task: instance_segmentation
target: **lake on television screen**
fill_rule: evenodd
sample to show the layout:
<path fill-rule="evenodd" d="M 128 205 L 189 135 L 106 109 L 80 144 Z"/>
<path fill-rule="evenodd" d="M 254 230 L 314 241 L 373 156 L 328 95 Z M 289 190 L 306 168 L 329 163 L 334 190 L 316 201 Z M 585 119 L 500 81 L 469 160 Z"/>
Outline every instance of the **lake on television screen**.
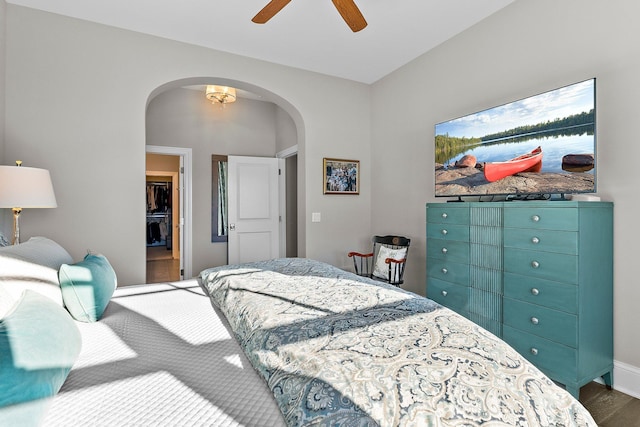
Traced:
<path fill-rule="evenodd" d="M 558 173 L 567 172 L 562 167 L 563 156 L 573 154 L 586 154 L 595 156 L 595 78 L 557 89 L 438 124 L 435 127 L 435 153 L 436 169 L 440 164 L 446 168 L 452 165 L 464 155 L 474 155 L 479 163 L 494 162 L 504 162 L 528 153 L 540 146 L 543 154 L 542 172 Z M 590 168 L 584 168 L 582 172 L 593 173 L 593 163 Z"/>
<path fill-rule="evenodd" d="M 532 151 L 539 146 L 542 148 L 543 155 L 542 168 L 541 172 L 549 172 L 562 173 L 562 157 L 568 154 L 594 154 L 594 135 L 581 135 L 557 137 L 537 138 L 516 142 L 484 145 L 468 150 L 446 160 L 443 164 L 446 165 L 452 164 L 466 154 L 475 156 L 479 163 L 490 162 L 502 162 Z M 584 173 L 594 173 L 592 169 Z"/>

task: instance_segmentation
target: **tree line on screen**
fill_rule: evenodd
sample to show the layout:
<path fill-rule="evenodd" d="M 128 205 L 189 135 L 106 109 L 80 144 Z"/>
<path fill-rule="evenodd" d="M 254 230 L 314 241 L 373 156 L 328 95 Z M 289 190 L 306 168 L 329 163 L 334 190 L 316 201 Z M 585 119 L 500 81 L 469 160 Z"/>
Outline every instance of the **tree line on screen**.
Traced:
<path fill-rule="evenodd" d="M 443 135 L 435 135 L 435 159 L 436 163 L 443 164 L 448 160 L 478 145 L 482 144 L 482 140 L 480 138 L 452 137 L 447 134 Z"/>
<path fill-rule="evenodd" d="M 584 112 L 563 118 L 558 118 L 533 125 L 525 125 L 480 137 L 452 137 L 447 134 L 435 136 L 435 152 L 436 162 L 441 164 L 454 157 L 479 145 L 512 142 L 517 142 L 538 137 L 553 137 L 573 135 L 579 135 L 584 133 L 593 134 L 594 130 L 595 116 L 594 108 L 588 112 Z"/>
<path fill-rule="evenodd" d="M 508 130 L 484 136 L 480 139 L 484 142 L 518 136 L 525 134 L 533 134 L 575 128 L 578 134 L 584 132 L 581 127 L 594 124 L 594 108 L 588 112 L 584 112 L 563 118 L 558 118 L 534 125 L 527 125 L 521 126 Z M 575 133 L 567 133 L 570 135 Z"/>

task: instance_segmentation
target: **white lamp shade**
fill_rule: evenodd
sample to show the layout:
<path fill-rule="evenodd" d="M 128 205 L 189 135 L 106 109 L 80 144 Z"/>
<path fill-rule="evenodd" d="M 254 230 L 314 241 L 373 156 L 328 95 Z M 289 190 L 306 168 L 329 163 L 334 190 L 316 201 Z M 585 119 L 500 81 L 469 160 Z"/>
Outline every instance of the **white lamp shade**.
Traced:
<path fill-rule="evenodd" d="M 55 208 L 57 205 L 55 196 L 49 171 L 44 169 L 19 166 L 0 166 L 0 208 Z"/>

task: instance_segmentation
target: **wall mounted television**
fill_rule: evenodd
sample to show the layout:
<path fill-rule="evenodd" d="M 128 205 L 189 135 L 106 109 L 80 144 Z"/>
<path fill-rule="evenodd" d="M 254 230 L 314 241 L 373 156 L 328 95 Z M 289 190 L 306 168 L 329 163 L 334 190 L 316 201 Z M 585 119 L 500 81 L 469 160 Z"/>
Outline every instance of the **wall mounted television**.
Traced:
<path fill-rule="evenodd" d="M 596 188 L 596 144 L 595 79 L 587 80 L 444 122 L 435 125 L 435 197 L 444 197 L 487 196 L 503 196 L 507 199 L 544 199 L 578 193 L 593 193 Z"/>

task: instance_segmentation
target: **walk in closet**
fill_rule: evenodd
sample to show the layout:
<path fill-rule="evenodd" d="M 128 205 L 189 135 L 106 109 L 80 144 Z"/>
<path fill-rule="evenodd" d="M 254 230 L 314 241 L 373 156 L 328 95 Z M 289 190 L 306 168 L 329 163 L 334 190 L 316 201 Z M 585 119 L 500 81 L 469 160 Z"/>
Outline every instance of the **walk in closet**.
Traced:
<path fill-rule="evenodd" d="M 146 220 L 147 226 L 147 231 L 146 235 L 148 247 L 155 246 L 164 246 L 168 250 L 172 250 L 172 237 L 171 233 L 172 227 L 172 183 L 159 181 L 147 181 L 146 185 L 147 203 L 147 216 Z"/>
<path fill-rule="evenodd" d="M 180 165 L 178 156 L 163 155 L 147 153 L 146 162 L 146 186 L 145 191 L 146 215 L 146 233 L 145 240 L 147 257 L 147 283 L 158 283 L 179 280 L 182 275 L 181 271 L 180 212 L 180 192 L 179 171 Z"/>

